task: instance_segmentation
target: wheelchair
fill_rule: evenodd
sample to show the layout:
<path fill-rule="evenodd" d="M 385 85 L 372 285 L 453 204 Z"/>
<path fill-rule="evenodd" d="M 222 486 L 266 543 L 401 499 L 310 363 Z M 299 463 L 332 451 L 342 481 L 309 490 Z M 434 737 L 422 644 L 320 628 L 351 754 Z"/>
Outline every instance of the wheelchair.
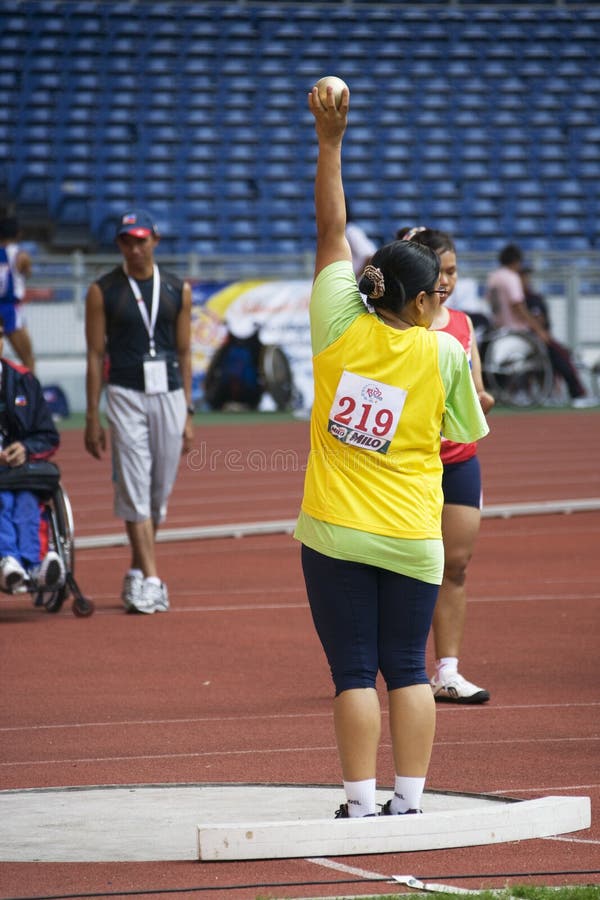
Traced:
<path fill-rule="evenodd" d="M 252 410 L 257 410 L 264 392 L 270 394 L 278 411 L 291 410 L 295 396 L 295 391 L 291 367 L 285 352 L 277 345 L 263 344 L 257 328 L 251 336 L 240 338 L 229 332 L 223 343 L 213 355 L 205 376 L 204 393 L 208 407 L 217 411 L 235 406 Z"/>
<path fill-rule="evenodd" d="M 541 340 L 532 332 L 514 330 L 502 328 L 485 332 L 478 341 L 482 363 L 482 372 L 485 386 L 495 397 L 499 404 L 517 408 L 524 408 L 541 405 L 549 401 L 554 385 L 554 375 L 547 349 Z"/>
<path fill-rule="evenodd" d="M 47 461 L 25 463 L 15 468 L 5 467 L 0 468 L 0 490 L 27 490 L 37 495 L 42 507 L 42 524 L 47 528 L 48 542 L 48 549 L 57 552 L 63 561 L 65 572 L 65 581 L 63 586 L 54 590 L 22 587 L 18 593 L 31 593 L 36 607 L 44 607 L 48 613 L 57 613 L 68 598 L 72 597 L 72 613 L 78 617 L 87 617 L 93 614 L 94 604 L 83 595 L 74 577 L 74 526 L 71 506 L 67 495 L 60 483 L 60 470 L 55 464 Z"/>

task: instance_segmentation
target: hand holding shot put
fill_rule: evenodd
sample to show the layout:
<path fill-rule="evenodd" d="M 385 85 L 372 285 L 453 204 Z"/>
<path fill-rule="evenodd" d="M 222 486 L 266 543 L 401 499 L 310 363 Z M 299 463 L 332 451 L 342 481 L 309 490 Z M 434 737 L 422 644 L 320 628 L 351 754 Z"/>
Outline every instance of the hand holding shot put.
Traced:
<path fill-rule="evenodd" d="M 324 76 L 316 82 L 319 98 L 324 107 L 328 105 L 328 90 L 330 87 L 333 93 L 335 106 L 339 108 L 344 90 L 348 90 L 347 84 L 340 78 L 336 76 Z"/>
<path fill-rule="evenodd" d="M 333 120 L 339 119 L 344 121 L 344 129 L 350 103 L 350 91 L 346 82 L 334 75 L 328 75 L 319 79 L 308 96 L 308 103 L 310 110 L 317 120 L 320 113 L 326 116 L 334 112 L 338 115 Z"/>

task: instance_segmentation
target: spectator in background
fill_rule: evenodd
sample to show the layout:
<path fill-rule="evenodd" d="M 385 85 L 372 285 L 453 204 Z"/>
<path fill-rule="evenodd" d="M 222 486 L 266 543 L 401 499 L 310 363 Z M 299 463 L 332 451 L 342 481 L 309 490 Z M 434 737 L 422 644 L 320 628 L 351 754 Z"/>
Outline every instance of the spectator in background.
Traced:
<path fill-rule="evenodd" d="M 345 198 L 346 210 L 346 238 L 350 247 L 352 258 L 352 264 L 355 276 L 359 278 L 377 248 L 377 246 L 366 233 L 364 229 L 353 220 L 349 199 Z"/>
<path fill-rule="evenodd" d="M 586 396 L 586 392 L 574 369 L 568 350 L 552 338 L 549 328 L 550 324 L 547 316 L 534 315 L 527 303 L 522 279 L 523 255 L 520 248 L 513 244 L 508 244 L 501 251 L 499 255 L 500 266 L 489 275 L 486 287 L 486 295 L 492 311 L 495 327 L 534 332 L 546 346 L 553 371 L 555 375 L 565 380 L 571 399 L 572 405 L 576 407 L 592 405 L 594 401 Z"/>
<path fill-rule="evenodd" d="M 166 515 L 166 505 L 176 478 L 182 448 L 188 450 L 193 438 L 191 394 L 191 286 L 168 272 L 159 272 L 153 254 L 160 237 L 150 214 L 140 209 L 123 214 L 118 224 L 116 240 L 124 262 L 89 286 L 86 304 L 87 377 L 87 407 L 84 443 L 88 453 L 99 459 L 106 446 L 99 411 L 106 353 L 108 358 L 107 415 L 111 429 L 115 514 L 124 520 L 131 548 L 131 567 L 125 575 L 121 597 L 126 610 L 148 614 L 169 609 L 168 589 L 158 576 L 155 548 L 156 531 Z"/>
<path fill-rule="evenodd" d="M 533 331 L 544 343 L 548 342 L 549 335 L 547 331 L 542 325 L 529 311 L 525 302 L 525 296 L 520 275 L 523 264 L 523 257 L 521 249 L 516 244 L 508 244 L 501 250 L 498 258 L 500 266 L 489 275 L 486 286 L 486 296 L 492 312 L 494 327 Z"/>
<path fill-rule="evenodd" d="M 572 404 L 575 408 L 595 405 L 593 398 L 588 397 L 584 386 L 580 378 L 568 347 L 555 340 L 552 336 L 552 328 L 548 305 L 543 295 L 535 291 L 531 282 L 531 267 L 523 266 L 520 271 L 520 275 L 525 298 L 525 302 L 529 312 L 539 323 L 548 335 L 547 345 L 552 366 L 555 373 L 565 381 Z"/>
<path fill-rule="evenodd" d="M 35 367 L 31 338 L 25 324 L 22 306 L 25 298 L 26 284 L 25 280 L 31 273 L 32 264 L 30 255 L 19 246 L 20 232 L 18 221 L 15 217 L 6 217 L 0 221 L 0 314 L 4 321 L 4 331 L 14 351 L 26 368 L 33 372 Z"/>

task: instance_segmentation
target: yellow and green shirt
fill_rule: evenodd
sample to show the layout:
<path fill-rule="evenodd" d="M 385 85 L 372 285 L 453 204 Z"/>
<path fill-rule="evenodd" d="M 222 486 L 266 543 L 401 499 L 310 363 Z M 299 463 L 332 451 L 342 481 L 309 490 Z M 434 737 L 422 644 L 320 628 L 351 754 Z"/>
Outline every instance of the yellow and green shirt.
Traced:
<path fill-rule="evenodd" d="M 447 333 L 416 327 L 400 330 L 387 325 L 364 307 L 350 263 L 341 260 L 325 268 L 315 280 L 311 300 L 311 326 L 315 395 L 311 419 L 311 442 L 301 511 L 295 533 L 296 538 L 316 551 L 337 558 L 362 562 L 405 574 L 429 583 L 441 583 L 443 567 L 440 434 L 459 443 L 478 440 L 489 432 L 472 381 L 467 356 L 458 341 Z"/>

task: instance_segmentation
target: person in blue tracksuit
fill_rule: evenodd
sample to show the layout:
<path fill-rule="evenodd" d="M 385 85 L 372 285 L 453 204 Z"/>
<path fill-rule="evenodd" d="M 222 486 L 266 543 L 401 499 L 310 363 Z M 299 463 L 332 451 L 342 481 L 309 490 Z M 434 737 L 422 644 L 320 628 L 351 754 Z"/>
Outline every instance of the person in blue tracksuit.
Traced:
<path fill-rule="evenodd" d="M 26 289 L 26 278 L 31 274 L 32 262 L 30 255 L 19 243 L 20 231 L 18 220 L 14 217 L 6 217 L 0 220 L 0 315 L 3 320 L 5 333 L 14 351 L 25 367 L 34 372 L 35 362 L 31 338 L 27 328 L 23 311 Z"/>

